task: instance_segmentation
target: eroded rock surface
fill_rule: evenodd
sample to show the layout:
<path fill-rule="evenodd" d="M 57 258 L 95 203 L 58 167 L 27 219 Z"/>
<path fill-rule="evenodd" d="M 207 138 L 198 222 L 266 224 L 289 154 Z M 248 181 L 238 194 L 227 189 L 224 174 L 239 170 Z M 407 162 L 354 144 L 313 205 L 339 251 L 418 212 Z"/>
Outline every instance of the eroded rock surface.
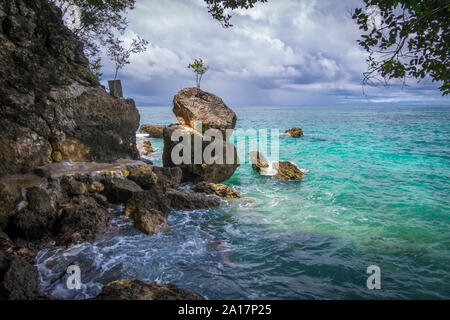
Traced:
<path fill-rule="evenodd" d="M 178 92 L 174 99 L 174 106 L 173 111 L 177 118 L 180 124 L 193 128 L 196 121 L 202 122 L 203 132 L 211 128 L 218 129 L 223 131 L 227 129 L 234 129 L 237 121 L 237 117 L 233 110 L 226 106 L 222 100 L 222 99 L 210 93 L 201 90 L 197 88 L 186 88 Z"/>
<path fill-rule="evenodd" d="M 216 195 L 223 198 L 230 199 L 234 199 L 241 198 L 240 193 L 235 190 L 225 185 L 221 184 L 217 184 L 205 182 L 200 182 L 202 183 L 198 183 L 194 188 L 194 191 L 207 194 Z"/>
<path fill-rule="evenodd" d="M 139 132 L 143 134 L 147 134 L 152 138 L 162 138 L 163 136 L 163 131 L 166 126 L 162 125 L 149 124 L 145 124 L 140 127 Z"/>
<path fill-rule="evenodd" d="M 72 32 L 63 25 L 58 10 L 46 0 L 27 1 L 21 0 L 2 1 L 0 6 L 0 175 L 31 171 L 33 168 L 68 158 L 74 161 L 111 161 L 121 158 L 138 159 L 135 134 L 139 124 L 139 114 L 132 100 L 114 98 L 108 94 L 89 70 L 88 61 L 83 53 L 83 44 Z"/>
<path fill-rule="evenodd" d="M 103 287 L 102 292 L 94 300 L 204 300 L 204 298 L 198 294 L 190 290 L 179 288 L 178 286 L 171 284 L 165 284 L 159 285 L 154 282 L 145 282 L 138 280 L 121 280 L 112 282 Z"/>
<path fill-rule="evenodd" d="M 300 128 L 294 128 L 290 129 L 286 131 L 285 130 L 285 134 L 291 135 L 289 136 L 296 138 L 304 136 L 302 135 L 304 134 L 302 129 Z"/>

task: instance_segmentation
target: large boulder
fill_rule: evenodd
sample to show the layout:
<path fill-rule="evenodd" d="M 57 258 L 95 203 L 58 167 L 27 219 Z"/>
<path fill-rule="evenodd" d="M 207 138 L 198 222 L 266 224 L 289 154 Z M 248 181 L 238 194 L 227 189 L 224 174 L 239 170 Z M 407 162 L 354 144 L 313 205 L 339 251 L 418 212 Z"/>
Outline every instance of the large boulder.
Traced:
<path fill-rule="evenodd" d="M 211 142 L 204 141 L 202 134 L 195 130 L 182 125 L 173 125 L 164 129 L 164 142 L 163 163 L 164 167 L 180 167 L 183 173 L 182 181 L 195 183 L 203 181 L 218 183 L 228 180 L 234 173 L 239 165 L 237 151 L 234 145 L 224 140 L 220 142 L 222 151 L 222 159 L 219 159 L 219 155 L 216 155 L 214 163 L 210 164 L 205 163 L 202 158 L 202 154 Z M 176 141 L 172 141 L 172 135 L 176 130 L 180 130 L 180 132 L 189 137 L 191 154 L 189 156 L 189 161 L 179 164 L 173 162 L 172 155 L 173 150 L 180 142 Z M 195 141 L 198 140 L 202 144 L 201 149 L 200 161 L 196 161 L 195 148 Z M 231 161 L 226 160 L 231 159 Z"/>
<path fill-rule="evenodd" d="M 57 244 L 62 245 L 70 245 L 88 241 L 93 241 L 107 230 L 111 217 L 108 211 L 97 203 L 97 202 L 94 198 L 80 197 L 75 197 L 70 202 L 66 203 L 62 206 L 59 218 L 57 222 L 55 230 L 57 235 Z"/>
<path fill-rule="evenodd" d="M 145 125 L 142 125 L 139 131 L 140 133 L 149 135 L 149 137 L 156 138 L 162 138 L 163 136 L 163 131 L 165 127 L 164 125 L 147 124 L 143 124 Z"/>
<path fill-rule="evenodd" d="M 153 168 L 149 166 L 141 166 L 131 171 L 128 177 L 128 179 L 129 179 L 133 181 L 141 187 L 146 190 L 147 190 L 154 186 L 158 181 L 158 176 L 153 172 Z"/>
<path fill-rule="evenodd" d="M 197 88 L 186 88 L 178 92 L 173 101 L 174 105 L 173 111 L 180 123 L 189 127 L 194 128 L 194 123 L 197 121 L 201 122 L 203 127 L 203 132 L 211 128 L 219 129 L 223 131 L 227 129 L 234 129 L 236 124 L 237 118 L 236 114 L 228 107 L 224 103 L 222 99 L 210 93 L 205 92 Z"/>
<path fill-rule="evenodd" d="M 130 198 L 126 204 L 125 211 L 125 216 L 132 220 L 135 228 L 144 233 L 149 234 L 153 234 L 164 231 L 168 229 L 167 218 L 170 212 L 168 199 L 161 194 L 158 190 L 149 190 L 137 193 L 136 193 Z"/>
<path fill-rule="evenodd" d="M 137 159 L 139 155 L 136 146 L 136 131 L 139 125 L 139 114 L 132 100 L 115 98 L 108 94 L 89 69 L 89 63 L 83 53 L 83 43 L 68 29 L 62 23 L 59 10 L 47 0 L 26 1 L 22 0 L 2 1 L 0 6 L 0 174 L 15 173 L 29 171 L 36 167 L 67 158 L 77 161 L 112 161 L 120 158 Z"/>
<path fill-rule="evenodd" d="M 94 299 L 97 300 L 204 300 L 204 298 L 195 292 L 185 289 L 180 288 L 172 284 L 157 284 L 154 282 L 145 282 L 138 280 L 119 280 L 107 284 L 103 288 L 100 294 Z"/>

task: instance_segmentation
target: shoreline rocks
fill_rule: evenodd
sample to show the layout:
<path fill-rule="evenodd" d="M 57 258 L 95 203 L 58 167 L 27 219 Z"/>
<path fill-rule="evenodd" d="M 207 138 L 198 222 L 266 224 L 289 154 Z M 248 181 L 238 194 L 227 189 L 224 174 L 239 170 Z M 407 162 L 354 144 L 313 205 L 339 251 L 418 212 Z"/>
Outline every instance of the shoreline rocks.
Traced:
<path fill-rule="evenodd" d="M 107 284 L 103 288 L 100 294 L 92 300 L 205 300 L 202 296 L 190 290 L 179 288 L 178 286 L 171 284 L 157 284 L 154 282 L 145 282 L 138 280 L 119 280 Z"/>
<path fill-rule="evenodd" d="M 212 195 L 216 195 L 222 198 L 229 199 L 236 199 L 241 198 L 241 195 L 235 190 L 225 185 L 221 184 L 217 184 L 205 182 L 201 182 L 196 185 L 195 186 L 193 190 L 200 193 L 204 193 Z"/>
<path fill-rule="evenodd" d="M 139 132 L 142 134 L 148 134 L 150 138 L 163 138 L 163 131 L 166 126 L 162 125 L 149 124 L 145 124 L 140 127 Z"/>
<path fill-rule="evenodd" d="M 261 169 L 269 168 L 269 163 L 267 159 L 258 151 L 251 151 L 250 154 L 250 161 L 252 165 L 253 170 L 259 173 L 261 172 Z"/>
<path fill-rule="evenodd" d="M 141 157 L 144 156 L 148 156 L 154 153 L 155 152 L 150 141 L 148 140 L 141 140 L 136 143 L 137 148 Z"/>
<path fill-rule="evenodd" d="M 260 174 L 269 175 L 264 171 L 268 168 L 272 169 L 270 171 L 270 175 L 275 177 L 280 180 L 302 180 L 304 173 L 295 164 L 289 161 L 282 161 L 269 163 L 269 162 L 260 152 L 256 151 L 252 151 L 250 154 L 250 160 L 254 171 Z"/>

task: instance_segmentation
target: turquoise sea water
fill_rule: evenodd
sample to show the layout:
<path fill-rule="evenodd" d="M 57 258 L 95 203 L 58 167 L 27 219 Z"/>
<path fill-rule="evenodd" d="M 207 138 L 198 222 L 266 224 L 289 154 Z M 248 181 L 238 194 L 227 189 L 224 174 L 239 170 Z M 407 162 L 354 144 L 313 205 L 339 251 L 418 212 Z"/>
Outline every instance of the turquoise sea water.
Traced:
<path fill-rule="evenodd" d="M 190 212 L 176 211 L 169 218 L 171 231 L 150 237 L 136 232 L 125 218 L 118 218 L 111 227 L 110 236 L 96 243 L 82 245 L 66 250 L 44 250 L 38 256 L 42 290 L 62 298 L 86 298 L 97 294 L 103 284 L 116 279 L 133 278 L 173 283 L 195 291 L 210 299 L 374 299 L 450 298 L 450 107 L 242 107 L 234 109 L 239 117 L 237 127 L 259 129 L 276 128 L 283 130 L 293 127 L 302 127 L 306 135 L 298 140 L 280 135 L 280 159 L 294 162 L 307 173 L 301 182 L 284 182 L 255 174 L 249 164 L 243 164 L 226 184 L 238 190 L 243 196 L 253 198 L 255 202 L 223 203 L 220 208 Z M 75 260 L 81 265 L 83 274 L 83 290 L 76 292 L 67 290 L 59 279 L 62 272 Z M 142 123 L 170 124 L 176 122 L 170 107 L 140 108 Z M 371 264 L 381 267 L 381 290 L 368 291 L 366 270 Z M 163 140 L 151 139 L 157 151 L 162 152 Z M 153 156 L 156 164 L 160 164 L 160 152 Z"/>

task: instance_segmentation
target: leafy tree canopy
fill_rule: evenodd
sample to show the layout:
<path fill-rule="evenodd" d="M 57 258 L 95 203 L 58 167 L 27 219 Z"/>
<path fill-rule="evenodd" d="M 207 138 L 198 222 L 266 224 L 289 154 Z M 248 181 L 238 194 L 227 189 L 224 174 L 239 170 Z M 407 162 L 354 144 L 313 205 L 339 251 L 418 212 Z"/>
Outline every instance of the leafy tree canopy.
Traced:
<path fill-rule="evenodd" d="M 441 83 L 440 89 L 444 95 L 450 93 L 449 47 L 450 41 L 449 25 L 450 11 L 450 0 L 364 0 L 365 8 L 357 8 L 352 13 L 352 17 L 356 22 L 361 30 L 366 31 L 358 42 L 369 54 L 368 61 L 368 70 L 364 75 L 364 84 L 374 84 L 381 83 L 387 85 L 391 79 L 402 79 L 404 84 L 407 78 L 423 79 L 427 76 L 431 77 L 432 81 Z"/>

